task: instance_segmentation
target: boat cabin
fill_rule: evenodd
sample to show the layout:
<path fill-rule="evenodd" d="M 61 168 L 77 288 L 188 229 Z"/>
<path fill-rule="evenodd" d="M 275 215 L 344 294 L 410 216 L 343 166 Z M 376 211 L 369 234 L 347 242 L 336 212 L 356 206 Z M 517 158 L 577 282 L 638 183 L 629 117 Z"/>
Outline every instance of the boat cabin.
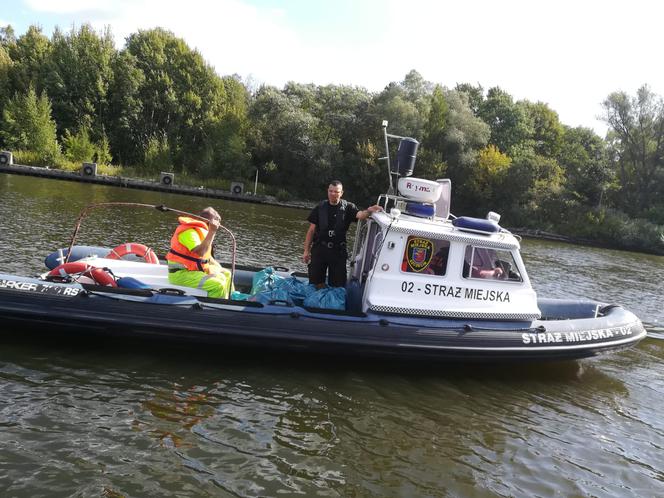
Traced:
<path fill-rule="evenodd" d="M 456 218 L 449 214 L 451 186 L 449 180 L 431 181 L 413 178 L 400 178 L 398 193 L 382 195 L 378 201 L 386 211 L 375 213 L 366 223 L 359 226 L 352 255 L 348 298 L 353 309 L 364 311 L 437 317 L 518 320 L 532 320 L 540 317 L 536 294 L 532 287 L 521 257 L 519 239 L 497 224 L 498 215 L 490 213 L 487 219 L 461 217 Z"/>

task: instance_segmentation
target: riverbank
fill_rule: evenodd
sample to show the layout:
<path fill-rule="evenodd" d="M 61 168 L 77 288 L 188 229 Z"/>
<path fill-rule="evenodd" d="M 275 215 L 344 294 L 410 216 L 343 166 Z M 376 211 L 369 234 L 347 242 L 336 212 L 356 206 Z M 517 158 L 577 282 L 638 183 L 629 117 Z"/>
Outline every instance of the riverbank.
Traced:
<path fill-rule="evenodd" d="M 0 173 L 32 176 L 58 180 L 73 181 L 136 189 L 147 190 L 249 203 L 268 205 L 310 210 L 317 204 L 305 201 L 282 201 L 273 196 L 265 195 L 257 195 L 245 192 L 243 187 L 233 192 L 228 190 L 208 188 L 201 186 L 176 185 L 173 181 L 173 177 L 163 173 L 160 181 L 132 178 L 128 177 L 98 174 L 93 170 L 86 173 L 83 167 L 80 172 L 75 172 L 47 167 L 42 167 L 13 164 L 0 164 Z M 664 248 L 657 250 L 645 248 L 626 247 L 613 243 L 607 243 L 602 241 L 579 237 L 568 236 L 533 228 L 519 227 L 506 227 L 513 233 L 524 238 L 555 241 L 592 247 L 639 252 L 664 256 Z"/>
<path fill-rule="evenodd" d="M 315 204 L 302 201 L 281 201 L 272 196 L 255 195 L 244 191 L 243 187 L 238 189 L 234 192 L 217 189 L 212 189 L 201 186 L 195 187 L 175 184 L 171 176 L 165 175 L 159 181 L 139 179 L 120 176 L 111 176 L 94 173 L 94 168 L 86 170 L 82 168 L 81 172 L 74 172 L 46 167 L 41 167 L 13 164 L 0 164 L 0 173 L 32 176 L 59 180 L 89 183 L 135 189 L 156 191 L 177 194 L 269 205 L 302 209 L 311 209 Z"/>

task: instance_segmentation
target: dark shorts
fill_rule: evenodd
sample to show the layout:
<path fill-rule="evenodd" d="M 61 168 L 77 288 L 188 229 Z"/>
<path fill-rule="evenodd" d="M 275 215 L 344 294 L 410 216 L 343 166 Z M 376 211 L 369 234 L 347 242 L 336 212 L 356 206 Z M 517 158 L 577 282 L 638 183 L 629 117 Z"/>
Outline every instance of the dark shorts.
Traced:
<path fill-rule="evenodd" d="M 346 265 L 347 261 L 347 254 L 345 250 L 340 250 L 337 248 L 330 249 L 317 245 L 312 248 L 311 255 L 311 261 L 308 267 L 309 283 L 316 285 L 325 283 L 326 276 L 329 272 L 328 285 L 336 287 L 345 287 L 346 283 L 347 273 Z"/>

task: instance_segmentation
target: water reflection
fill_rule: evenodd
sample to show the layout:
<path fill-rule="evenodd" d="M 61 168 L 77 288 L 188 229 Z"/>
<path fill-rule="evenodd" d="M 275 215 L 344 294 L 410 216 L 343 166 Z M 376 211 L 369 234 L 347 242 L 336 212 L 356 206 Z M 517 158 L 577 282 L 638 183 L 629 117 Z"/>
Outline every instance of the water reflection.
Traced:
<path fill-rule="evenodd" d="M 354 367 L 330 361 L 295 361 L 297 356 L 278 359 L 241 357 L 210 352 L 193 357 L 178 350 L 124 352 L 122 348 L 67 347 L 19 345 L 4 349 L 0 371 L 3 399 L 4 441 L 17 439 L 32 457 L 29 469 L 41 464 L 43 455 L 64 459 L 65 464 L 47 467 L 49 475 L 36 473 L 46 489 L 57 481 L 62 489 L 90 490 L 88 482 L 104 483 L 117 493 L 137 492 L 149 481 L 151 493 L 211 493 L 213 488 L 244 496 L 273 496 L 280 493 L 338 496 L 384 494 L 409 495 L 472 495 L 478 488 L 501 495 L 543 495 L 555 489 L 564 495 L 609 493 L 618 483 L 609 477 L 625 461 L 615 449 L 640 433 L 664 441 L 662 429 L 646 416 L 634 416 L 633 377 L 628 386 L 622 378 L 644 357 L 640 351 L 621 362 L 590 361 L 516 367 L 459 365 L 437 368 L 403 364 L 372 363 Z M 3 450 L 5 474 L 15 477 L 26 467 L 16 452 Z M 632 471 L 653 463 L 645 443 L 629 449 L 637 458 L 630 466 Z M 606 467 L 602 479 L 581 470 L 595 468 L 598 461 Z M 28 482 L 23 489 L 41 489 L 42 483 Z M 591 488 L 578 485 L 578 475 L 584 475 Z M 629 489 L 638 481 L 633 476 L 622 483 Z M 4 358 L 21 358 L 20 364 Z"/>

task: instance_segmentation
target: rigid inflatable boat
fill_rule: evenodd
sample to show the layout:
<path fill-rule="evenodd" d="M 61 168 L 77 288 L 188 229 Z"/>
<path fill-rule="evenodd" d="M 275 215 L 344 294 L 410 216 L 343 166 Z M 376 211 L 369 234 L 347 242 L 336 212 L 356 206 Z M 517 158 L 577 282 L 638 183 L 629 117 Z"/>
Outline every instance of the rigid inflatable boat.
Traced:
<path fill-rule="evenodd" d="M 592 301 L 539 299 L 532 287 L 520 253 L 520 239 L 499 225 L 499 215 L 490 212 L 486 219 L 455 217 L 449 213 L 451 188 L 449 180 L 431 181 L 412 177 L 417 141 L 388 134 L 384 123 L 385 143 L 392 137 L 400 140 L 395 169 L 386 155 L 391 188 L 377 201 L 385 210 L 360 223 L 350 258 L 349 276 L 342 309 L 317 308 L 297 299 L 257 299 L 251 295 L 236 299 L 212 299 L 201 290 L 169 284 L 166 263 L 141 243 L 121 244 L 113 249 L 74 245 L 82 215 L 79 219 L 69 246 L 46 257 L 47 272 L 37 278 L 0 273 L 0 319 L 5 326 L 36 329 L 49 334 L 59 332 L 75 337 L 93 335 L 126 337 L 216 345 L 426 360 L 561 360 L 588 357 L 634 346 L 647 335 L 637 316 L 619 305 Z M 236 290 L 249 294 L 259 268 L 237 266 L 233 249 L 232 276 Z M 306 281 L 305 275 L 276 268 L 275 275 L 295 281 Z M 152 206 L 165 212 L 176 211 L 162 206 Z"/>

